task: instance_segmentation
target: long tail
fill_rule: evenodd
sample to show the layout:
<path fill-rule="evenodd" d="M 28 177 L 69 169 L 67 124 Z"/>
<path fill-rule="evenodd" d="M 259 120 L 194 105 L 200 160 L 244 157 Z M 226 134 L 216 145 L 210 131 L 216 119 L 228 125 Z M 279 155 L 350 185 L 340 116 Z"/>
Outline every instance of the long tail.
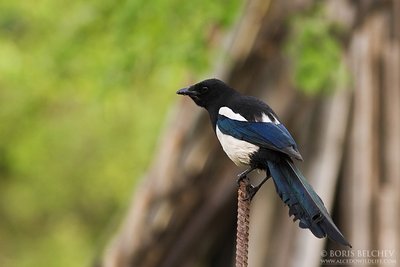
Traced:
<path fill-rule="evenodd" d="M 328 236 L 331 239 L 345 246 L 351 247 L 350 243 L 346 240 L 340 231 L 336 226 L 325 207 L 322 200 L 313 189 L 299 170 L 290 160 L 279 162 L 274 162 L 268 161 L 268 166 L 272 176 L 276 189 L 276 190 L 283 202 L 289 206 L 289 216 L 294 215 L 294 220 L 300 219 L 299 226 L 302 228 L 308 228 L 316 237 L 320 238 Z"/>

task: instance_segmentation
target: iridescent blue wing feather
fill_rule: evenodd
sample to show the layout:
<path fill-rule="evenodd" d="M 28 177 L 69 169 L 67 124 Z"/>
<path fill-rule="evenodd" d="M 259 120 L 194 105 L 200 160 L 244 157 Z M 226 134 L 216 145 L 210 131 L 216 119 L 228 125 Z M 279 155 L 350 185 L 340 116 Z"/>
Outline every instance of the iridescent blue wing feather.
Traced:
<path fill-rule="evenodd" d="M 332 220 L 321 199 L 313 189 L 299 170 L 290 160 L 284 160 L 280 162 L 276 162 L 268 161 L 268 166 L 270 171 L 278 194 L 282 200 L 289 208 L 289 216 L 293 215 L 295 220 L 299 220 L 299 226 L 302 228 L 308 228 L 316 237 L 321 238 L 327 236 L 333 240 L 346 246 L 351 247 L 349 243 L 344 237 Z"/>
<path fill-rule="evenodd" d="M 283 124 L 276 124 L 271 122 L 241 121 L 228 118 L 222 115 L 218 115 L 217 126 L 222 133 L 227 134 L 241 140 L 266 148 L 285 153 L 294 158 L 301 159 L 301 157 L 297 149 L 297 145 L 288 131 Z"/>

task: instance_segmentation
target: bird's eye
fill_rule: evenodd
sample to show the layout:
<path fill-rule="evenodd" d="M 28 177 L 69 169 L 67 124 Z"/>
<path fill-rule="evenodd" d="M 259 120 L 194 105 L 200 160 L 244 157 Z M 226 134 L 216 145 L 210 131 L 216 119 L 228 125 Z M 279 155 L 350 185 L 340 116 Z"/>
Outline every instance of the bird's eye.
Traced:
<path fill-rule="evenodd" d="M 209 89 L 209 88 L 205 86 L 200 89 L 200 93 L 202 94 L 206 93 Z"/>

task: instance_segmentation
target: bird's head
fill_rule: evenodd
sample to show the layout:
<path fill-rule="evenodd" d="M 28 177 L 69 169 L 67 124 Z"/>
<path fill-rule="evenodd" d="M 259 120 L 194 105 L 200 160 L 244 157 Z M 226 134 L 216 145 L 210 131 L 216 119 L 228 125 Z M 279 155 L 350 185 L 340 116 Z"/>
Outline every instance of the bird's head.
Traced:
<path fill-rule="evenodd" d="M 203 107 L 207 109 L 210 107 L 223 104 L 224 100 L 228 100 L 230 96 L 237 93 L 226 84 L 220 80 L 216 79 L 207 79 L 191 86 L 178 90 L 177 94 L 189 96 L 198 106 Z"/>

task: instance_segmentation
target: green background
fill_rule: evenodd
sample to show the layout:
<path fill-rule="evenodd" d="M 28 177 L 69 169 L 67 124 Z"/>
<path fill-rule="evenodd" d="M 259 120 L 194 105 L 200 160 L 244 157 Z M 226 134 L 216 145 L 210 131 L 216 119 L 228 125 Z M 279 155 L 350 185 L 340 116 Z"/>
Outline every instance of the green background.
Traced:
<path fill-rule="evenodd" d="M 58 1 L 43 0 L 35 1 L 12 1 L 0 0 L 0 266 L 9 267 L 42 266 L 88 266 L 101 252 L 111 235 L 117 228 L 137 181 L 148 166 L 170 105 L 176 99 L 175 91 L 189 82 L 205 76 L 221 46 L 219 42 L 237 16 L 241 1 L 169 1 L 165 0 L 145 1 L 139 0 L 117 1 L 82 0 Z"/>

